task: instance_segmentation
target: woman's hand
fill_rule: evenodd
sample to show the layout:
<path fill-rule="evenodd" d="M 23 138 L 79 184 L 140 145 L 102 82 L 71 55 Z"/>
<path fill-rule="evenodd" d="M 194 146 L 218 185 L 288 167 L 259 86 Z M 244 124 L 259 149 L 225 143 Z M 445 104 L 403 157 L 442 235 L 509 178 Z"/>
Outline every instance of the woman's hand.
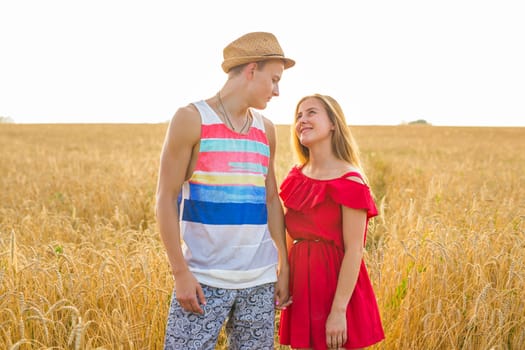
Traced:
<path fill-rule="evenodd" d="M 347 341 L 347 334 L 346 311 L 332 311 L 329 315 L 326 324 L 326 339 L 327 347 L 331 349 L 338 349 L 342 347 Z"/>

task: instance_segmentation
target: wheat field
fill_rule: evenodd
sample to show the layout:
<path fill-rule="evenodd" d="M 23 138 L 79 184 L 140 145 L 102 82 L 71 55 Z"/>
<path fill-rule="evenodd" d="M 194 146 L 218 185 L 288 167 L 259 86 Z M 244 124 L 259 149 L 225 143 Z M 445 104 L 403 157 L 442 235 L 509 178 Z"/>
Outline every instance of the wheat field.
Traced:
<path fill-rule="evenodd" d="M 0 126 L 0 349 L 161 349 L 173 283 L 154 217 L 155 190 L 160 151 L 167 124 L 4 125 Z M 365 258 L 376 293 L 387 339 L 371 349 L 523 349 L 525 345 L 525 128 L 472 128 L 405 125 L 401 126 L 358 126 L 351 128 L 361 148 L 362 158 L 380 213 L 371 223 Z M 278 126 L 277 176 L 279 183 L 294 163 L 289 144 L 289 126 Z M 217 349 L 226 349 L 221 335 Z"/>

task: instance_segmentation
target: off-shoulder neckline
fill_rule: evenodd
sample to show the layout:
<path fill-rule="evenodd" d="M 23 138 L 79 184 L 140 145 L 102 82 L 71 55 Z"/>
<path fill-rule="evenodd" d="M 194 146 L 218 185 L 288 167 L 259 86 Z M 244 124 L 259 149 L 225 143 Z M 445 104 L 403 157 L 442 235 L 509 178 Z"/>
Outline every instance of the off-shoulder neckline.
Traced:
<path fill-rule="evenodd" d="M 337 177 L 326 179 L 318 179 L 307 175 L 303 173 L 302 169 L 304 165 L 300 165 L 302 166 L 295 166 L 294 168 L 297 173 L 309 180 L 317 182 L 329 182 L 341 179 L 346 178 L 352 174 L 357 174 L 361 179 L 361 175 L 357 168 L 354 170 L 349 171 Z M 354 182 L 359 183 L 359 182 L 354 181 Z"/>

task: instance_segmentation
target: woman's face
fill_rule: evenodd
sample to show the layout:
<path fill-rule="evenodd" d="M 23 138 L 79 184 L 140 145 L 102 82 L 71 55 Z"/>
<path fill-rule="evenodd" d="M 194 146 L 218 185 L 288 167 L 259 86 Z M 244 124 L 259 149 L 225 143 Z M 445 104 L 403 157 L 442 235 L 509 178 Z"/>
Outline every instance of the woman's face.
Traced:
<path fill-rule="evenodd" d="M 320 142 L 330 142 L 331 136 L 334 129 L 334 125 L 330 120 L 326 110 L 323 104 L 319 99 L 313 97 L 305 100 L 299 105 L 295 121 L 295 132 L 302 145 L 306 147 L 310 147 Z"/>

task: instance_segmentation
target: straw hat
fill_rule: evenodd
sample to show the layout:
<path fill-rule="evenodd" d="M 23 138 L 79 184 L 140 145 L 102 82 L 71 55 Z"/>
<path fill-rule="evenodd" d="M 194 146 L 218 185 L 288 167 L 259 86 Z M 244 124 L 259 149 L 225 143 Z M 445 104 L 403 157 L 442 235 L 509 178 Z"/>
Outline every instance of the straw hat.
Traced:
<path fill-rule="evenodd" d="M 232 68 L 243 64 L 273 59 L 280 59 L 284 61 L 285 70 L 295 65 L 295 61 L 291 59 L 284 57 L 284 53 L 276 38 L 273 34 L 265 32 L 253 32 L 244 35 L 230 43 L 224 48 L 223 53 L 224 60 L 222 64 L 222 68 L 226 73 Z"/>

